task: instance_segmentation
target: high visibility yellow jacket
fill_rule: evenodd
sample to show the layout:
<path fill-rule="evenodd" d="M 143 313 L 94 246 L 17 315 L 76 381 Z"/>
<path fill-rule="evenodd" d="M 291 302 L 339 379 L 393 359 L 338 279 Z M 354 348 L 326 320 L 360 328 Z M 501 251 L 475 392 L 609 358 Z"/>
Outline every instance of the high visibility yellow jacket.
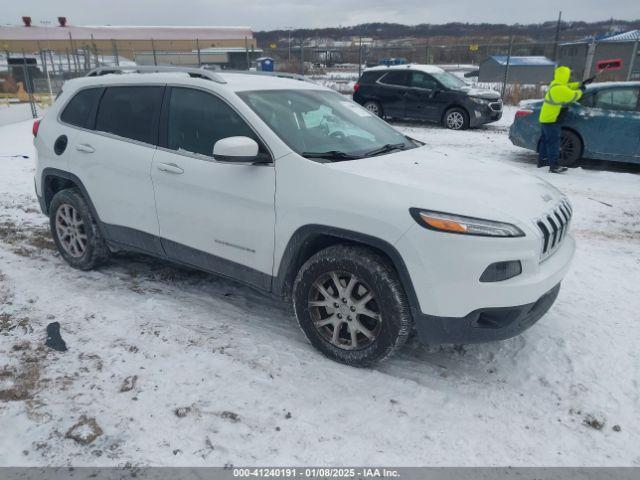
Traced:
<path fill-rule="evenodd" d="M 544 101 L 539 118 L 540 123 L 555 123 L 557 120 L 562 108 L 570 104 L 578 101 L 582 96 L 582 92 L 579 88 L 580 82 L 569 82 L 571 71 L 568 67 L 561 66 L 555 69 L 554 79 L 550 85 L 545 96 Z"/>

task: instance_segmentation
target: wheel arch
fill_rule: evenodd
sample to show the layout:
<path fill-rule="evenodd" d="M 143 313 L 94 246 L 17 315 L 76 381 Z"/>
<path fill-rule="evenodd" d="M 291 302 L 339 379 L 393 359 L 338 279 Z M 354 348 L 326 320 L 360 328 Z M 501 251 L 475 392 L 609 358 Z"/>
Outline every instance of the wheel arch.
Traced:
<path fill-rule="evenodd" d="M 443 123 L 445 119 L 446 115 L 451 109 L 458 108 L 462 109 L 466 114 L 470 121 L 471 117 L 468 108 L 461 104 L 456 102 L 453 102 L 445 107 L 442 112 L 440 120 L 440 123 Z"/>
<path fill-rule="evenodd" d="M 368 248 L 377 253 L 389 261 L 396 271 L 407 296 L 411 308 L 417 307 L 418 303 L 416 294 L 407 268 L 400 254 L 394 246 L 385 240 L 362 233 L 339 228 L 320 225 L 306 225 L 296 230 L 290 239 L 285 249 L 272 287 L 273 293 L 281 297 L 290 297 L 296 275 L 304 263 L 317 252 L 331 246 L 341 244 L 362 246 Z"/>
<path fill-rule="evenodd" d="M 56 193 L 62 190 L 70 188 L 77 188 L 89 206 L 90 211 L 96 222 L 104 237 L 108 238 L 105 229 L 95 208 L 90 196 L 81 180 L 75 175 L 66 171 L 53 168 L 45 168 L 42 173 L 42 197 L 40 200 L 42 212 L 46 215 L 50 215 L 49 209 L 52 200 Z"/>

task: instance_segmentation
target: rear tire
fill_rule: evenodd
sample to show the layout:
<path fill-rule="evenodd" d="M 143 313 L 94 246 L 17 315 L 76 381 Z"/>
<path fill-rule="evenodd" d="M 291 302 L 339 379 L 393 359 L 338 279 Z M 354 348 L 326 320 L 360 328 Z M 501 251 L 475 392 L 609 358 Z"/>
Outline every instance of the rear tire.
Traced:
<path fill-rule="evenodd" d="M 97 223 L 92 214 L 86 201 L 77 189 L 68 189 L 57 192 L 54 196 L 49 207 L 51 233 L 58 250 L 66 262 L 74 268 L 82 270 L 90 270 L 106 262 L 109 257 L 109 251 Z"/>
<path fill-rule="evenodd" d="M 469 114 L 463 109 L 458 107 L 454 107 L 446 111 L 446 112 L 443 118 L 443 126 L 449 129 L 456 130 L 465 130 L 469 128 L 470 124 Z"/>
<path fill-rule="evenodd" d="M 383 111 L 381 106 L 379 102 L 375 101 L 368 101 L 363 104 L 364 109 L 365 108 L 375 115 L 382 118 L 383 116 Z"/>
<path fill-rule="evenodd" d="M 559 161 L 559 165 L 567 167 L 572 167 L 576 165 L 582 157 L 583 145 L 582 141 L 578 135 L 569 130 L 562 130 Z"/>
<path fill-rule="evenodd" d="M 403 288 L 393 266 L 385 258 L 366 248 L 354 246 L 336 245 L 325 249 L 312 256 L 300 269 L 293 287 L 293 302 L 296 315 L 300 327 L 311 344 L 332 360 L 355 367 L 365 367 L 388 358 L 405 343 L 411 332 L 412 324 L 408 302 Z"/>

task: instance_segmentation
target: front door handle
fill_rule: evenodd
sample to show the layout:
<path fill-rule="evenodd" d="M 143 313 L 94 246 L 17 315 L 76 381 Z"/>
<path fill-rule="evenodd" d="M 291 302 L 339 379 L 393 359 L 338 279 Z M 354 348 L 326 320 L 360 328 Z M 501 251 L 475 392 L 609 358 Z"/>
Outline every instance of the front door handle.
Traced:
<path fill-rule="evenodd" d="M 95 148 L 88 144 L 79 144 L 75 147 L 77 151 L 78 151 L 86 153 L 93 153 L 95 152 Z"/>
<path fill-rule="evenodd" d="M 185 171 L 182 168 L 175 164 L 171 163 L 158 163 L 157 165 L 157 169 L 164 172 L 175 174 L 181 174 Z"/>

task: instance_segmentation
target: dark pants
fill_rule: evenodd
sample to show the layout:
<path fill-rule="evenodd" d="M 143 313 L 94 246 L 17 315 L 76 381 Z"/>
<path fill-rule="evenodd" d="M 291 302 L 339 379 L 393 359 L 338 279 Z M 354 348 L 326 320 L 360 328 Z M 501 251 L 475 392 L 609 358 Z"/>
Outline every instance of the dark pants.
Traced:
<path fill-rule="evenodd" d="M 538 163 L 541 164 L 546 159 L 550 167 L 558 166 L 558 160 L 560 152 L 561 132 L 561 126 L 557 123 L 541 123 L 541 127 L 542 133 L 540 141 Z"/>

